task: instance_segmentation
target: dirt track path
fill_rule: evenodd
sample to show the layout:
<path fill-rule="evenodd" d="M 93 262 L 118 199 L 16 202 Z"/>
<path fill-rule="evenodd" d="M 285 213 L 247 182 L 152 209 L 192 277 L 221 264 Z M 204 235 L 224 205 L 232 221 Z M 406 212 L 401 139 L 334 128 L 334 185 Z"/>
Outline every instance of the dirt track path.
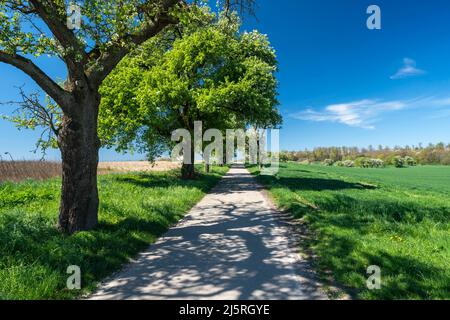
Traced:
<path fill-rule="evenodd" d="M 244 167 L 233 167 L 213 191 L 194 207 L 185 218 L 125 269 L 103 284 L 90 299 L 223 299 L 227 300 L 260 299 L 326 299 L 306 262 L 301 260 L 289 226 L 279 213 L 275 211 L 266 199 L 254 179 Z"/>

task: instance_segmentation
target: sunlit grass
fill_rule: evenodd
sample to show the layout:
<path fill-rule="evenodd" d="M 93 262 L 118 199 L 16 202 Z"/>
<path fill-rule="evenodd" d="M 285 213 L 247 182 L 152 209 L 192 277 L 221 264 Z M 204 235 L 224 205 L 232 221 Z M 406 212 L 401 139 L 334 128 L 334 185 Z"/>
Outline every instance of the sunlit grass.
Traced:
<path fill-rule="evenodd" d="M 429 166 L 403 169 L 390 168 L 380 169 L 342 168 L 284 164 L 276 177 L 261 176 L 257 178 L 269 188 L 279 206 L 291 212 L 293 216 L 304 221 L 313 233 L 312 239 L 302 244 L 307 248 L 312 248 L 317 255 L 316 267 L 323 278 L 331 271 L 335 280 L 357 296 L 364 299 L 450 299 L 450 167 Z M 382 290 L 368 290 L 366 286 L 367 267 L 371 265 L 378 265 L 382 272 Z M 251 168 L 252 173 L 257 173 L 257 168 Z"/>
<path fill-rule="evenodd" d="M 70 299 L 93 290 L 98 282 L 119 268 L 132 257 L 152 243 L 172 225 L 174 224 L 214 186 L 228 169 L 217 167 L 209 174 L 202 174 L 194 181 L 185 181 L 180 179 L 177 172 L 119 174 L 99 177 L 100 203 L 100 225 L 95 231 L 82 232 L 70 237 L 59 234 L 55 229 L 58 209 L 60 189 L 60 180 L 56 179 L 43 182 L 28 181 L 17 184 L 11 183 L 0 184 L 0 299 Z M 66 289 L 67 271 L 68 265 L 77 265 L 81 267 L 82 277 L 82 291 L 71 291 Z"/>

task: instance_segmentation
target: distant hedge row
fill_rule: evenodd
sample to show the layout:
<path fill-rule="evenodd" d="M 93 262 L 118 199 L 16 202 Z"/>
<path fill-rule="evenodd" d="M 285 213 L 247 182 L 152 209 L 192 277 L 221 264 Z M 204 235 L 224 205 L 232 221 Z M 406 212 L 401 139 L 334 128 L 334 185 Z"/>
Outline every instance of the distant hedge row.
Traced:
<path fill-rule="evenodd" d="M 373 160 L 379 160 L 383 161 L 385 165 L 391 165 L 400 167 L 411 166 L 418 164 L 425 165 L 450 165 L 450 144 L 439 143 L 437 144 L 430 144 L 424 148 L 422 145 L 401 147 L 397 146 L 393 148 L 380 146 L 377 148 L 370 146 L 368 148 L 348 147 L 320 147 L 312 150 L 296 151 L 282 151 L 280 154 L 280 161 L 290 161 L 310 163 L 311 162 L 321 162 L 328 165 L 337 163 L 340 166 L 351 166 L 351 160 L 354 166 L 372 167 L 373 166 L 377 167 L 382 164 L 378 161 L 370 161 Z"/>
<path fill-rule="evenodd" d="M 405 157 L 397 156 L 391 159 L 393 160 L 389 164 L 380 159 L 369 158 L 365 157 L 360 157 L 355 160 L 334 161 L 331 159 L 326 159 L 321 163 L 326 166 L 349 167 L 374 168 L 382 168 L 388 165 L 392 165 L 398 168 L 402 168 L 412 166 L 416 166 L 418 162 L 411 157 L 407 156 Z"/>

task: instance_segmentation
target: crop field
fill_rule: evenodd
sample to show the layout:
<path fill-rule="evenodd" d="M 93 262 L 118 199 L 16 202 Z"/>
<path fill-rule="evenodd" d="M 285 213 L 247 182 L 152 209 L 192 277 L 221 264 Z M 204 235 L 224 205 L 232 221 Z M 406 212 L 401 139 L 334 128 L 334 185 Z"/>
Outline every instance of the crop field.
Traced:
<path fill-rule="evenodd" d="M 60 162 L 42 161 L 0 161 L 0 182 L 5 181 L 20 182 L 28 179 L 40 181 L 61 176 L 61 172 L 62 170 Z M 98 165 L 98 173 L 101 174 L 122 173 L 129 172 L 145 172 L 166 171 L 176 169 L 180 167 L 179 163 L 168 161 L 156 161 L 154 164 L 147 161 L 129 161 L 127 162 L 100 162 Z"/>
<path fill-rule="evenodd" d="M 17 182 L 28 179 L 39 180 L 44 180 L 56 177 L 61 176 L 61 164 L 57 162 L 39 161 L 0 161 L 0 182 L 5 181 L 12 181 Z"/>
<path fill-rule="evenodd" d="M 422 166 L 398 169 L 391 167 L 380 169 L 347 168 L 289 163 L 282 164 L 278 175 L 274 177 L 266 176 L 258 176 L 259 181 L 267 186 L 279 206 L 289 212 L 307 226 L 311 235 L 301 244 L 316 255 L 314 263 L 322 279 L 328 283 L 335 282 L 355 297 L 365 299 L 450 299 L 450 166 Z M 381 268 L 381 288 L 373 290 L 367 289 L 367 267 L 375 265 Z M 258 175 L 258 168 L 250 167 L 253 173 Z"/>
<path fill-rule="evenodd" d="M 188 181 L 179 179 L 179 170 L 160 172 L 126 173 L 99 176 L 100 207 L 99 212 L 99 227 L 92 231 L 78 233 L 72 236 L 65 236 L 56 230 L 60 192 L 60 178 L 43 181 L 28 180 L 20 183 L 6 182 L 0 183 L 0 299 L 69 299 L 90 292 L 98 282 L 118 269 L 131 258 L 152 243 L 171 226 L 175 223 L 211 189 L 228 169 L 227 167 L 216 167 L 208 174 L 202 174 L 195 180 Z M 66 288 L 67 268 L 71 265 L 80 266 L 82 278 L 82 291 L 71 291 Z"/>

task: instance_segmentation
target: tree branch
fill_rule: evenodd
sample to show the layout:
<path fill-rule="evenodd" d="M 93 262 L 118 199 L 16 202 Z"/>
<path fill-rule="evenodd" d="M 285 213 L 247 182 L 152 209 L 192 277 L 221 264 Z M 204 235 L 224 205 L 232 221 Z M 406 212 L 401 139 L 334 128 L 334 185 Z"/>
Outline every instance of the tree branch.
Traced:
<path fill-rule="evenodd" d="M 125 42 L 129 42 L 135 45 L 140 45 L 160 32 L 168 25 L 177 23 L 177 20 L 169 14 L 169 10 L 179 4 L 184 3 L 184 0 L 163 0 L 160 13 L 155 17 L 154 17 L 152 22 L 147 23 L 136 33 L 128 35 L 123 39 Z M 121 47 L 118 45 L 113 45 L 97 59 L 96 64 L 89 69 L 86 73 L 96 86 L 100 86 L 102 82 L 122 59 L 129 53 L 129 48 Z M 95 47 L 92 52 L 96 52 Z"/>
<path fill-rule="evenodd" d="M 21 70 L 33 79 L 54 101 L 64 110 L 68 104 L 68 101 L 71 97 L 71 95 L 63 89 L 49 77 L 37 66 L 29 59 L 17 54 L 13 55 L 2 51 L 0 51 L 0 62 L 6 63 L 15 67 Z"/>
<path fill-rule="evenodd" d="M 41 0 L 28 0 L 34 8 L 34 10 L 41 18 L 64 49 L 69 49 L 70 54 L 64 57 L 63 57 L 67 65 L 70 74 L 77 74 L 79 78 L 83 69 L 77 60 L 76 55 L 80 54 L 85 62 L 88 58 L 85 50 L 80 44 L 74 33 L 68 28 L 66 23 L 57 11 L 57 4 L 46 4 Z"/>

